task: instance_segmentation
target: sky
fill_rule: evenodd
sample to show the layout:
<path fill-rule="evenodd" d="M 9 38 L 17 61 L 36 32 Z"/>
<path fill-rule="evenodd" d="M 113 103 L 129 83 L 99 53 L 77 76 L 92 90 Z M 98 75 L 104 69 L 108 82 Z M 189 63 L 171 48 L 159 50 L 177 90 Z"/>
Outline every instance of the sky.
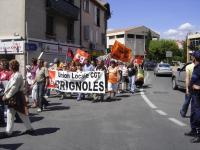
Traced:
<path fill-rule="evenodd" d="M 143 25 L 155 31 L 161 35 L 161 38 L 183 40 L 186 36 L 188 32 L 200 32 L 200 0 L 106 0 L 110 5 L 112 15 L 108 22 L 108 30 L 123 28 L 134 26 L 139 26 Z"/>

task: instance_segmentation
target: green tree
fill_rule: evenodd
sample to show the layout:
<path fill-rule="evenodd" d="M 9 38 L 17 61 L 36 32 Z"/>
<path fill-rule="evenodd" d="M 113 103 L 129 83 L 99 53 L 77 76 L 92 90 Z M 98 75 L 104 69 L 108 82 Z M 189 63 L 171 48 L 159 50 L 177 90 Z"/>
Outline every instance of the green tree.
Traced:
<path fill-rule="evenodd" d="M 146 41 L 145 45 L 145 49 L 148 54 L 148 52 L 150 44 L 151 40 L 152 42 L 152 37 L 151 30 L 149 30 L 147 36 L 146 40 L 145 43 Z"/>
<path fill-rule="evenodd" d="M 173 57 L 168 59 L 171 61 L 175 59 L 179 59 L 181 58 L 176 56 L 180 56 L 182 55 L 178 47 L 178 46 L 175 41 L 171 40 L 154 40 L 150 42 L 149 49 L 148 53 L 147 58 L 151 60 L 156 60 L 158 62 L 167 60 L 166 55 L 166 51 L 171 51 L 173 53 Z"/>

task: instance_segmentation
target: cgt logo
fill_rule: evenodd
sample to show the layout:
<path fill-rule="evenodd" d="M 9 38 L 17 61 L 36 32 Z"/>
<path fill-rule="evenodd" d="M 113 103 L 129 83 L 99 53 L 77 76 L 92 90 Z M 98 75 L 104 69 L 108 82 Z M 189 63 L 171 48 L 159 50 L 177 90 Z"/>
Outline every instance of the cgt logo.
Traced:
<path fill-rule="evenodd" d="M 53 71 L 49 70 L 49 83 L 48 88 L 55 88 L 55 81 L 56 71 Z"/>

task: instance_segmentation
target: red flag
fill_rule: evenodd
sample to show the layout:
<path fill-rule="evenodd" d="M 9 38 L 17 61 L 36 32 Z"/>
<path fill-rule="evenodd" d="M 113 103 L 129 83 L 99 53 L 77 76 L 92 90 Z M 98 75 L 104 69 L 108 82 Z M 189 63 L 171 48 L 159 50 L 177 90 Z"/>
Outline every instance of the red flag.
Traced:
<path fill-rule="evenodd" d="M 88 59 L 90 55 L 84 51 L 80 49 L 77 49 L 76 55 L 75 55 L 73 60 L 76 61 L 81 62 L 79 63 L 83 63 L 85 59 Z"/>
<path fill-rule="evenodd" d="M 69 48 L 68 47 L 67 56 L 68 57 L 72 59 L 74 58 L 74 55 L 71 49 Z"/>

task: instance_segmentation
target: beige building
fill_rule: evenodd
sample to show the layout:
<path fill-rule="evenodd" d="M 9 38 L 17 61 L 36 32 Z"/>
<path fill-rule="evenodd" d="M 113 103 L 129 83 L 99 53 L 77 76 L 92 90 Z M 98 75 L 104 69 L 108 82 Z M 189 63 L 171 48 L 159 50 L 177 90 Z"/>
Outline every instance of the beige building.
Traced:
<path fill-rule="evenodd" d="M 194 33 L 189 33 L 187 36 L 187 61 L 188 63 L 191 59 L 189 53 L 196 50 L 200 50 L 200 33 L 198 32 Z"/>
<path fill-rule="evenodd" d="M 11 59 L 15 58 L 20 62 L 21 66 L 21 70 L 24 71 L 24 64 L 29 63 L 32 57 L 37 57 L 43 52 L 42 58 L 50 62 L 56 57 L 57 57 L 64 61 L 66 58 L 66 53 L 68 49 L 76 50 L 80 45 L 81 40 L 80 37 L 80 0 L 16 0 L 1 0 L 0 3 L 0 58 L 4 58 Z"/>
<path fill-rule="evenodd" d="M 116 40 L 128 47 L 132 49 L 132 54 L 136 56 L 144 56 L 145 54 L 145 42 L 147 38 L 147 36 L 150 30 L 153 39 L 159 39 L 160 37 L 160 35 L 154 31 L 144 26 L 140 26 L 138 27 L 133 27 L 122 29 L 118 29 L 110 31 L 107 32 L 107 48 L 111 48 Z"/>
<path fill-rule="evenodd" d="M 81 15 L 81 44 L 83 49 L 84 49 L 93 55 L 94 57 L 99 55 L 103 54 L 106 48 L 106 37 L 107 23 L 107 19 L 109 19 L 110 15 L 110 11 L 106 4 L 98 0 L 82 0 Z"/>

